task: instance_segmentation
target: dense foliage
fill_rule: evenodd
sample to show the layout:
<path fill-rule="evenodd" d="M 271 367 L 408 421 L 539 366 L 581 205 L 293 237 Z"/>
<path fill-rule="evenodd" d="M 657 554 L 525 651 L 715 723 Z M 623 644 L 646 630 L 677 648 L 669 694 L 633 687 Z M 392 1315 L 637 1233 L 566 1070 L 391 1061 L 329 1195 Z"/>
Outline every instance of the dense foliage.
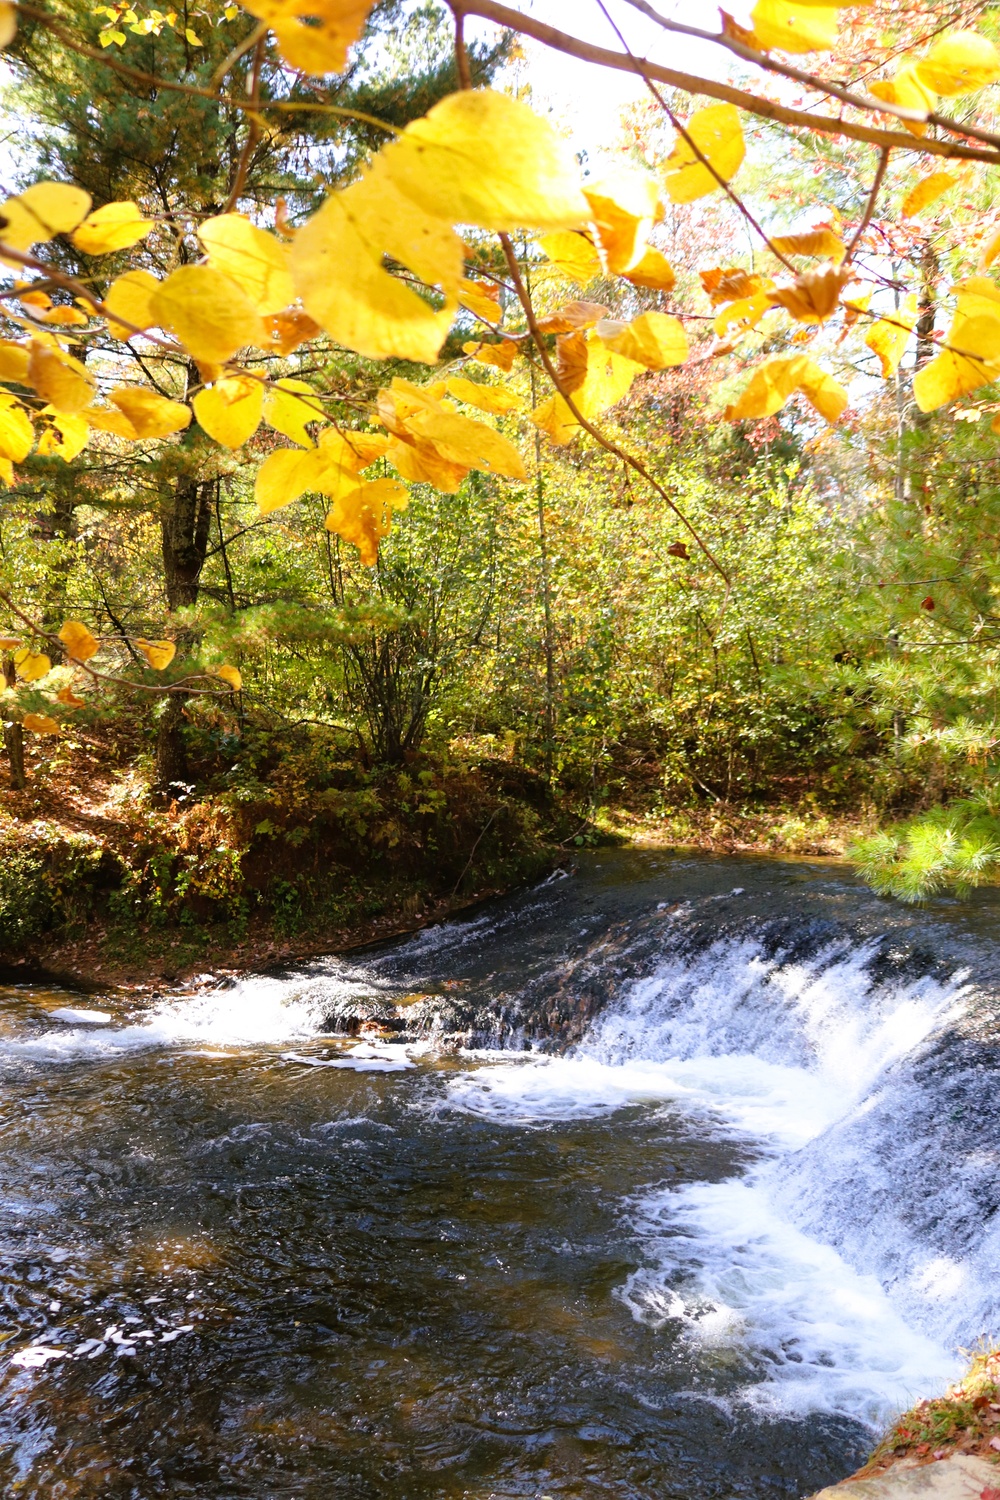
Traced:
<path fill-rule="evenodd" d="M 3 204 L 0 369 L 0 618 L 11 819 L 25 821 L 98 750 L 131 819 L 127 844 L 56 854 L 38 839 L 2 877 L 35 895 L 0 902 L 14 945 L 51 923 L 78 864 L 81 886 L 158 922 L 204 913 L 243 925 L 260 894 L 304 923 L 366 870 L 414 878 L 416 857 L 435 868 L 434 899 L 538 869 L 545 841 L 589 838 L 606 808 L 660 820 L 688 806 L 810 808 L 906 822 L 859 843 L 860 866 L 879 889 L 908 899 L 989 878 L 999 863 L 995 620 L 1000 314 L 987 169 L 1000 161 L 992 101 L 1000 69 L 987 5 L 857 3 L 838 32 L 838 9 L 762 0 L 717 38 L 735 72 L 732 86 L 646 64 L 651 103 L 629 111 L 609 160 L 583 174 L 557 131 L 519 99 L 516 31 L 538 34 L 531 18 L 494 4 L 286 3 L 160 10 L 62 0 L 45 9 L 5 5 L 17 194 Z M 499 23 L 484 42 L 465 38 L 472 15 Z M 962 98 L 962 123 L 943 113 L 938 96 Z M 822 82 L 799 55 L 824 53 Z"/>

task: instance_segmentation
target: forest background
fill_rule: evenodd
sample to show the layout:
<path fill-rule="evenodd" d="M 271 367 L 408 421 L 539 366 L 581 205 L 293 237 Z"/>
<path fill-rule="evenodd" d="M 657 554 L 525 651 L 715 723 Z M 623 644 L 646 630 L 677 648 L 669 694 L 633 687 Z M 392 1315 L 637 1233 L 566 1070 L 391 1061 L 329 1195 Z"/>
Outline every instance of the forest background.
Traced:
<path fill-rule="evenodd" d="M 644 370 L 601 410 L 603 440 L 563 441 L 531 420 L 548 398 L 531 360 L 478 362 L 496 394 L 483 409 L 526 457 L 523 482 L 475 467 L 446 489 L 419 480 L 373 550 L 327 527 L 321 493 L 271 511 L 261 506 L 257 476 L 293 417 L 220 447 L 199 421 L 152 441 L 121 445 L 110 428 L 79 448 L 58 420 L 0 491 L 0 626 L 6 631 L 4 731 L 9 789 L 0 791 L 0 962 L 42 959 L 56 970 L 173 975 L 206 963 L 256 961 L 372 938 L 541 873 L 582 846 L 619 836 L 796 853 L 850 852 L 877 888 L 909 899 L 994 878 L 1000 864 L 1000 792 L 996 780 L 1000 400 L 987 369 L 940 414 L 914 402 L 914 380 L 938 355 L 956 283 L 982 269 L 997 226 L 990 171 L 951 167 L 923 203 L 911 193 L 922 166 L 894 157 L 872 191 L 873 149 L 853 139 L 788 133 L 757 117 L 738 189 L 664 204 L 648 236 L 671 276 L 623 281 L 593 249 L 514 239 L 521 279 L 554 336 L 683 307 L 689 357 Z M 319 116 L 303 87 L 275 127 L 240 135 L 245 119 L 223 102 L 152 88 L 142 70 L 212 81 L 244 36 L 237 7 L 206 4 L 157 29 L 157 10 L 59 0 L 60 37 L 21 6 L 3 97 L 10 194 L 42 179 L 78 184 L 99 204 L 133 202 L 160 227 L 102 265 L 62 237 L 49 246 L 58 271 L 100 286 L 136 265 L 161 273 L 195 254 L 169 223 L 179 201 L 201 219 L 238 208 L 294 227 L 383 143 L 377 121 L 402 130 L 468 80 L 532 102 L 532 74 L 513 32 L 486 26 L 456 58 L 454 16 L 441 6 L 380 0 Z M 992 5 L 877 3 L 838 38 L 824 72 L 859 87 L 910 48 L 967 25 L 992 41 L 1000 30 Z M 325 417 L 352 428 L 392 379 L 426 380 L 413 360 L 370 358 L 322 336 L 270 351 L 269 378 L 322 399 Z M 860 288 L 839 319 L 790 317 L 766 301 L 774 246 L 812 235 L 811 266 L 856 234 Z M 1 301 L 11 337 L 58 327 L 64 351 L 104 378 L 124 367 L 52 277 L 26 292 L 13 268 Z M 516 325 L 520 309 L 503 260 L 474 244 L 475 264 L 438 362 L 467 381 L 478 341 Z M 829 424 L 803 392 L 769 415 L 740 416 L 748 361 L 803 349 L 834 373 L 850 404 Z M 600 160 L 581 154 L 583 185 L 663 161 L 674 133 L 653 99 L 630 104 Z M 64 621 L 84 621 L 115 653 L 115 666 L 82 698 L 72 643 L 58 643 Z M 748 277 L 763 306 L 728 315 L 718 247 Z M 278 89 L 283 68 L 255 51 L 236 57 L 247 87 Z M 212 691 L 161 691 L 158 674 L 190 672 L 192 662 L 216 680 Z M 156 391 L 175 391 L 147 349 L 133 341 L 128 356 Z M 997 127 L 994 85 L 974 94 L 975 120 L 987 132 Z M 769 238 L 763 249 L 747 230 L 747 210 Z M 166 641 L 177 662 L 159 667 L 155 648 Z M 22 670 L 46 650 L 44 675 Z M 187 360 L 189 389 L 206 372 Z M 138 76 L 107 66 L 113 52 Z"/>

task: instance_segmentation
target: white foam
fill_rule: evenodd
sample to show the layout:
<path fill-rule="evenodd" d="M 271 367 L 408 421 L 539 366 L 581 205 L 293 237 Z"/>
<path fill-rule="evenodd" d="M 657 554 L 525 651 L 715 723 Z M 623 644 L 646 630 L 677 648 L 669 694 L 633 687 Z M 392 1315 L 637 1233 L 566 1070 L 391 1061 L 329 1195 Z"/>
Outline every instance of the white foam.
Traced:
<path fill-rule="evenodd" d="M 695 959 L 669 957 L 651 977 L 633 983 L 569 1056 L 474 1054 L 470 1070 L 449 1080 L 449 1104 L 463 1111 L 521 1126 L 603 1116 L 630 1105 L 661 1101 L 693 1118 L 697 1131 L 748 1137 L 762 1149 L 765 1160 L 743 1179 L 651 1192 L 629 1203 L 627 1212 L 641 1237 L 645 1263 L 619 1291 L 634 1316 L 656 1327 L 674 1320 L 695 1349 L 726 1349 L 745 1369 L 744 1399 L 797 1415 L 816 1410 L 836 1411 L 875 1425 L 918 1397 L 938 1390 L 956 1374 L 957 1362 L 946 1340 L 931 1333 L 861 1255 L 853 1264 L 828 1241 L 834 1225 L 807 1232 L 795 1222 L 796 1204 L 779 1190 L 792 1162 L 807 1179 L 810 1143 L 825 1141 L 846 1118 L 862 1116 L 906 1057 L 950 1016 L 963 997 L 962 974 L 946 985 L 927 978 L 876 988 L 868 975 L 875 944 L 827 949 L 808 963 L 775 963 L 753 938 L 719 941 Z M 963 1268 L 937 1259 L 924 1270 L 924 1305 L 955 1298 Z M 897 1228 L 888 1220 L 878 1230 L 893 1237 Z"/>
<path fill-rule="evenodd" d="M 838 1412 L 875 1426 L 921 1397 L 939 1393 L 959 1372 L 960 1362 L 937 1342 L 908 1325 L 875 1276 L 857 1272 L 832 1248 L 801 1232 L 771 1207 L 768 1188 L 769 1167 L 746 1178 L 649 1194 L 635 1205 L 635 1218 L 650 1264 L 631 1275 L 619 1294 L 638 1320 L 655 1327 L 676 1321 L 697 1352 L 728 1345 L 744 1351 L 758 1378 L 744 1384 L 741 1395 L 755 1404 L 800 1416 L 815 1410 Z"/>
<path fill-rule="evenodd" d="M 47 1011 L 49 1019 L 59 1020 L 70 1024 L 107 1025 L 113 1021 L 113 1016 L 107 1012 L 82 1008 L 60 1007 Z"/>

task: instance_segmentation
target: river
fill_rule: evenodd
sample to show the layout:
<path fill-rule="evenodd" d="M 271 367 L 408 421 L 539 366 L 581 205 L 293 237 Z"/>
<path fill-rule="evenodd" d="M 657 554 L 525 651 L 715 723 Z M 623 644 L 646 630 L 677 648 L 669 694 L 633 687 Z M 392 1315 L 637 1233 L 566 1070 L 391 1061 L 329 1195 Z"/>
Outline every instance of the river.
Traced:
<path fill-rule="evenodd" d="M 631 850 L 586 853 L 573 872 L 394 945 L 223 986 L 204 975 L 185 991 L 137 1001 L 20 985 L 0 990 L 0 1490 L 20 1500 L 286 1500 L 794 1500 L 850 1471 L 893 1411 L 941 1388 L 961 1367 L 957 1350 L 1000 1330 L 997 892 L 909 911 L 872 896 L 842 867 L 820 862 L 678 856 Z M 366 1013 L 398 1028 L 345 1036 L 329 1029 Z"/>

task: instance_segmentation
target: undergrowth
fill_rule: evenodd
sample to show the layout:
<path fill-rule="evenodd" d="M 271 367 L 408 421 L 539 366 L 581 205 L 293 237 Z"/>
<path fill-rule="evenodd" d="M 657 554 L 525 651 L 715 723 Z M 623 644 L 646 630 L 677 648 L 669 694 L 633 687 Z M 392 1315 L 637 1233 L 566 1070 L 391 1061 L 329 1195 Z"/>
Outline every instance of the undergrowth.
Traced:
<path fill-rule="evenodd" d="M 861 1474 L 874 1473 L 901 1458 L 931 1459 L 947 1457 L 953 1451 L 971 1452 L 1000 1462 L 1000 1453 L 993 1445 L 1000 1441 L 1000 1347 L 991 1345 L 971 1353 L 969 1367 L 963 1378 L 938 1398 L 925 1400 L 900 1416 L 872 1454 Z"/>

